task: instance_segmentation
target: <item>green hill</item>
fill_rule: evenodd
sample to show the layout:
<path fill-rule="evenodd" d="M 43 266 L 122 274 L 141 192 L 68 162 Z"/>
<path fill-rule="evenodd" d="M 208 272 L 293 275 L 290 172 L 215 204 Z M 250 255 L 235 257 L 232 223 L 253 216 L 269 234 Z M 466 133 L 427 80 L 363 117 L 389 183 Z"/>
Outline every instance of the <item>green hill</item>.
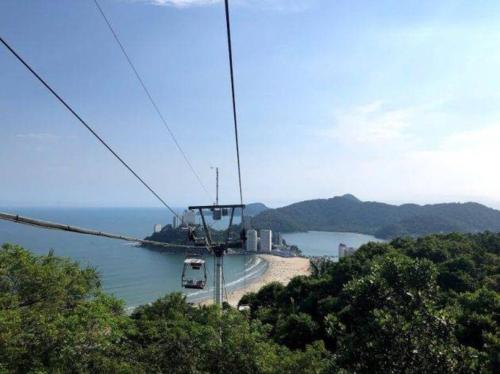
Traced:
<path fill-rule="evenodd" d="M 246 205 L 245 210 L 245 216 L 249 216 L 252 217 L 257 215 L 269 209 L 267 206 L 262 203 L 251 203 Z M 239 214 L 239 210 L 237 213 Z"/>
<path fill-rule="evenodd" d="M 426 205 L 409 204 L 393 205 L 377 202 L 364 202 L 349 194 L 328 199 L 319 199 L 300 202 L 276 209 L 270 209 L 260 213 L 252 219 L 252 224 L 256 229 L 267 228 L 282 232 L 305 231 L 310 230 L 356 232 L 370 234 L 382 238 L 391 238 L 402 235 L 419 236 L 434 233 L 463 232 L 500 231 L 500 211 L 473 202 L 463 203 L 449 203 Z"/>

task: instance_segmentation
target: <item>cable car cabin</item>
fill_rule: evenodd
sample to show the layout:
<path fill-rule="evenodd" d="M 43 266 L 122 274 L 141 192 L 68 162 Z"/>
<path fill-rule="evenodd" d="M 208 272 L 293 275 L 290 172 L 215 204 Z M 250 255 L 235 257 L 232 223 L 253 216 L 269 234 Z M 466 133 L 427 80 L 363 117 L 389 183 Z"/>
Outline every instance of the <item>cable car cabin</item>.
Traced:
<path fill-rule="evenodd" d="M 221 220 L 222 214 L 222 213 L 221 209 L 216 209 L 218 208 L 214 209 L 213 208 L 212 216 L 213 220 Z"/>
<path fill-rule="evenodd" d="M 192 269 L 196 270 L 200 270 L 201 268 L 205 263 L 206 262 L 202 259 L 196 258 L 187 258 L 184 263 L 190 265 Z"/>
<path fill-rule="evenodd" d="M 207 281 L 207 275 L 205 263 L 205 260 L 199 258 L 187 257 L 184 262 L 182 274 L 182 287 L 189 289 L 204 289 L 206 285 Z M 198 272 L 202 272 L 201 276 L 194 277 L 194 273 Z"/>

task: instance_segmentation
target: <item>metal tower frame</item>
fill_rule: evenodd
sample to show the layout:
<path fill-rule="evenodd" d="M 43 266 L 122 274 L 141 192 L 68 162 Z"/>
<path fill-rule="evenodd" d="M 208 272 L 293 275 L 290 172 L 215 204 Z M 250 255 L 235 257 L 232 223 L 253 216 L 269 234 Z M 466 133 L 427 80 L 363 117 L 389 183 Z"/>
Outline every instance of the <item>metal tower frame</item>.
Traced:
<path fill-rule="evenodd" d="M 213 205 L 193 206 L 189 206 L 188 209 L 193 211 L 198 211 L 201 217 L 203 227 L 205 235 L 205 239 L 207 250 L 215 256 L 215 279 L 214 300 L 215 304 L 222 306 L 223 300 L 223 257 L 227 251 L 228 248 L 235 247 L 235 248 L 240 247 L 244 250 L 244 236 L 237 241 L 230 241 L 230 230 L 233 223 L 235 210 L 239 208 L 241 209 L 241 216 L 243 220 L 245 204 L 237 204 L 221 205 L 215 204 Z M 204 211 L 209 210 L 213 212 L 214 210 L 230 209 L 231 213 L 227 233 L 226 240 L 223 242 L 213 242 L 210 231 L 205 218 Z"/>

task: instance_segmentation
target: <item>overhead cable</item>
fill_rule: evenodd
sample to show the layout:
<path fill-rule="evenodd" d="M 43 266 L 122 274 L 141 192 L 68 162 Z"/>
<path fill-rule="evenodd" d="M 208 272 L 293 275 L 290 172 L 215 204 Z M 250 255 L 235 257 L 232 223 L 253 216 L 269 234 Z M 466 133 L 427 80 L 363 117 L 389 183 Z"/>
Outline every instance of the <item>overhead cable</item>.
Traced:
<path fill-rule="evenodd" d="M 73 226 L 65 224 L 51 222 L 22 216 L 15 214 L 0 212 L 0 219 L 17 223 L 49 229 L 64 231 L 87 235 L 97 236 L 139 243 L 141 244 L 165 247 L 170 248 L 176 247 L 181 248 L 199 248 L 194 246 L 171 243 L 160 242 L 151 240 L 145 240 L 127 236 L 99 231 L 90 229 Z"/>
<path fill-rule="evenodd" d="M 178 214 L 143 180 L 110 146 L 87 124 L 59 94 L 17 53 L 1 36 L 0 41 L 34 76 L 39 81 L 48 89 L 71 114 L 95 137 L 99 140 L 99 142 L 105 146 L 121 163 L 125 167 L 168 209 L 176 216 L 179 218 Z"/>
<path fill-rule="evenodd" d="M 229 1 L 225 0 L 225 8 L 226 28 L 227 36 L 228 54 L 230 74 L 232 105 L 233 118 L 235 139 L 237 163 L 238 175 L 239 188 L 240 202 L 243 206 L 243 195 L 241 171 L 240 155 L 239 146 L 238 125 L 236 104 L 235 85 L 233 62 L 232 50 L 231 29 L 230 24 Z M 245 229 L 245 224 L 244 209 L 242 208 L 241 216 L 241 220 L 242 228 Z M 246 251 L 244 251 L 244 275 L 246 272 Z M 244 276 L 244 289 L 246 289 L 246 276 Z"/>
<path fill-rule="evenodd" d="M 225 0 L 225 5 L 226 27 L 227 35 L 228 53 L 230 72 L 231 89 L 232 99 L 232 106 L 234 127 L 236 150 L 237 161 L 238 175 L 239 186 L 240 202 L 243 206 L 242 178 L 241 177 L 240 154 L 239 150 L 238 127 L 235 92 L 234 73 L 233 66 L 232 47 L 230 26 L 230 22 L 229 7 L 228 0 Z"/>
<path fill-rule="evenodd" d="M 114 29 L 109 19 L 104 12 L 98 1 L 94 0 L 94 2 L 98 10 L 108 27 L 116 42 L 137 79 L 149 100 L 179 151 L 182 155 L 186 163 L 198 181 L 200 185 L 210 199 L 212 198 L 210 194 L 201 179 L 199 175 L 194 168 L 187 155 L 181 146 L 173 132 L 152 96 L 150 92 L 132 61 Z"/>

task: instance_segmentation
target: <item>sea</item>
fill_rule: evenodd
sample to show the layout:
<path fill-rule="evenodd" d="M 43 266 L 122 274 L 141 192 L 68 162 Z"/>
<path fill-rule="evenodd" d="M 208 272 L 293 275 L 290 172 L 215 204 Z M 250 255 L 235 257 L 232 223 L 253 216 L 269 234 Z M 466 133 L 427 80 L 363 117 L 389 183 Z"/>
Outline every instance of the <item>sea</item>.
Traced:
<path fill-rule="evenodd" d="M 0 243 L 11 243 L 20 245 L 37 254 L 46 254 L 52 250 L 56 255 L 67 257 L 79 262 L 81 266 L 88 266 L 96 269 L 100 275 L 104 291 L 124 300 L 129 309 L 151 302 L 171 292 L 182 292 L 186 294 L 189 301 L 195 302 L 209 298 L 213 292 L 213 260 L 211 256 L 205 256 L 208 279 L 207 288 L 201 291 L 195 290 L 188 291 L 180 287 L 184 258 L 191 253 L 184 251 L 154 250 L 141 247 L 133 243 L 111 239 L 45 229 L 0 220 Z M 164 225 L 172 222 L 172 213 L 165 209 L 159 208 L 22 208 L 3 207 L 1 211 L 59 223 L 63 223 L 118 234 L 142 238 L 151 234 L 156 224 Z M 349 246 L 357 247 L 369 241 L 378 240 L 372 236 L 352 233 L 320 232 L 311 231 L 306 233 L 290 233 L 282 235 L 289 245 L 296 244 L 308 256 L 338 256 L 338 244 L 343 243 Z M 243 288 L 255 278 L 259 277 L 266 271 L 267 263 L 256 256 L 230 255 L 224 258 L 224 280 L 227 291 L 238 288 Z"/>
<path fill-rule="evenodd" d="M 289 245 L 297 245 L 304 256 L 321 256 L 338 257 L 338 248 L 340 244 L 344 244 L 350 247 L 357 248 L 366 243 L 372 241 L 378 242 L 383 240 L 370 235 L 356 233 L 342 232 L 309 231 L 309 232 L 290 233 L 282 234 L 282 236 Z"/>

